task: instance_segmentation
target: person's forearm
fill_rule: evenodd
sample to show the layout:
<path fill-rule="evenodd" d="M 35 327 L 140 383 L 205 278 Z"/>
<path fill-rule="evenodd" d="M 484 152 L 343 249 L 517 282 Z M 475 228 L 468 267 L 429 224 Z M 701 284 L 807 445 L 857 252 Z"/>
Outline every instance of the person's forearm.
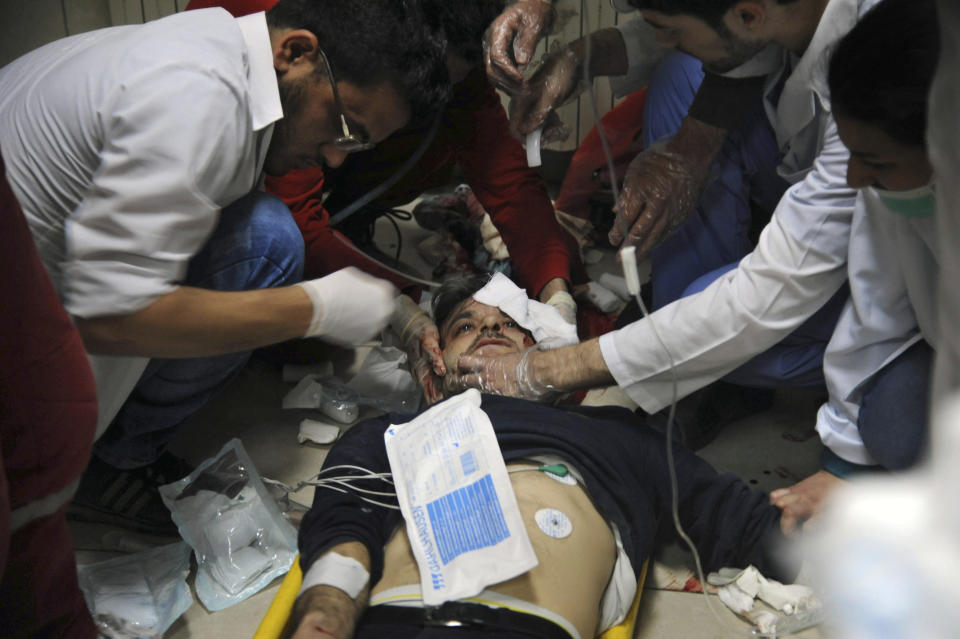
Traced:
<path fill-rule="evenodd" d="M 326 583 L 309 587 L 298 596 L 290 615 L 290 627 L 301 631 L 300 636 L 332 637 L 336 639 L 348 639 L 353 636 L 357 622 L 368 604 L 371 585 L 368 580 L 355 596 L 343 590 L 352 588 L 353 584 L 342 583 L 342 588 L 335 585 Z M 352 541 L 338 544 L 327 550 L 324 555 L 332 552 L 357 561 L 369 572 L 370 568 L 370 553 L 361 542 Z M 333 574 L 332 581 L 337 581 L 337 575 Z M 309 575 L 309 569 L 303 573 Z"/>
<path fill-rule="evenodd" d="M 249 291 L 225 292 L 187 287 L 180 287 L 133 314 L 92 318 L 74 318 L 89 353 L 110 355 L 132 355 L 150 357 L 203 357 L 247 350 L 303 336 L 307 332 L 313 313 L 313 306 L 309 297 L 299 286 Z"/>
<path fill-rule="evenodd" d="M 727 136 L 727 130 L 687 116 L 683 121 L 675 136 L 667 143 L 668 149 L 672 152 L 688 158 L 696 158 L 700 166 L 709 167 L 720 150 Z"/>
<path fill-rule="evenodd" d="M 538 381 L 552 388 L 564 391 L 569 391 L 609 385 L 615 382 L 603 358 L 598 340 L 595 338 L 574 346 L 534 352 L 532 359 L 533 373 Z"/>
<path fill-rule="evenodd" d="M 561 291 L 565 291 L 569 292 L 570 288 L 566 280 L 558 277 L 551 280 L 546 283 L 539 293 L 537 297 L 538 300 L 545 303 L 556 293 Z"/>
<path fill-rule="evenodd" d="M 590 45 L 589 75 L 592 79 L 601 76 L 621 76 L 628 72 L 628 59 L 626 47 L 621 32 L 615 28 L 606 28 L 595 32 L 586 37 L 572 42 L 569 46 L 583 66 L 586 61 L 587 47 L 587 37 Z"/>

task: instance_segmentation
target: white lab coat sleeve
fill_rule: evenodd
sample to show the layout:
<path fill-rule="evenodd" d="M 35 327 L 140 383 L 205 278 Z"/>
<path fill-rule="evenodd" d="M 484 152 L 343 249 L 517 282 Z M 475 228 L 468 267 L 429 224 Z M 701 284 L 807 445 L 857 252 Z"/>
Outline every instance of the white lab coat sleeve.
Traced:
<path fill-rule="evenodd" d="M 166 69 L 161 83 L 150 77 L 134 77 L 119 86 L 102 118 L 104 141 L 100 161 L 89 190 L 66 224 L 67 253 L 63 281 L 63 300 L 68 313 L 80 317 L 132 313 L 175 289 L 185 273 L 190 258 L 197 253 L 216 226 L 220 208 L 243 194 L 240 165 L 249 152 L 249 115 L 234 90 L 213 73 L 176 66 Z"/>
<path fill-rule="evenodd" d="M 600 338 L 600 349 L 610 372 L 626 393 L 649 414 L 670 404 L 675 376 L 678 399 L 722 377 L 784 338 L 827 302 L 846 280 L 846 259 L 855 194 L 845 183 L 847 154 L 831 121 L 825 129 L 822 151 L 807 176 L 787 190 L 753 252 L 744 258 L 736 269 L 725 274 L 700 293 L 675 301 L 650 316 Z"/>
<path fill-rule="evenodd" d="M 824 356 L 824 371 L 829 394 L 828 402 L 818 411 L 816 428 L 824 444 L 840 457 L 854 463 L 871 465 L 877 463 L 867 452 L 859 433 L 858 420 L 863 387 L 877 372 L 922 338 L 903 272 L 903 260 L 921 256 L 903 255 L 903 249 L 911 243 L 898 241 L 897 233 L 909 232 L 909 225 L 899 225 L 900 221 L 877 200 L 861 193 L 858 197 L 851 230 L 848 270 L 850 294 Z"/>
<path fill-rule="evenodd" d="M 612 92 L 616 98 L 621 98 L 636 90 L 648 85 L 658 64 L 670 50 L 659 45 L 655 38 L 655 29 L 640 17 L 625 21 L 616 27 L 624 40 L 627 56 L 628 70 L 626 74 L 621 76 L 611 76 L 609 80 Z"/>

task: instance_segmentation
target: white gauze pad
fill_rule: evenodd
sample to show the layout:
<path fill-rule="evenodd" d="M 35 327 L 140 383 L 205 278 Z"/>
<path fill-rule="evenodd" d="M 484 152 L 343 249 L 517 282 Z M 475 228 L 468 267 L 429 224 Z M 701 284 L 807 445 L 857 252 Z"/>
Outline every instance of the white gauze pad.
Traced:
<path fill-rule="evenodd" d="M 355 600 L 369 581 L 369 573 L 360 562 L 352 558 L 346 557 L 335 552 L 328 552 L 315 561 L 304 576 L 298 596 L 311 587 L 319 585 L 327 585 L 335 587 L 343 591 Z"/>

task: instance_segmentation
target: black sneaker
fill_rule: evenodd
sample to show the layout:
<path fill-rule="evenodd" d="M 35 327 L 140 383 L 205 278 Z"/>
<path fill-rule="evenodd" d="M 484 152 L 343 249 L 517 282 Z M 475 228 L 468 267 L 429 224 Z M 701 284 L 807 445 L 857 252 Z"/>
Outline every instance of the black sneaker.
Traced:
<path fill-rule="evenodd" d="M 725 382 L 718 381 L 678 401 L 672 435 L 672 439 L 695 451 L 709 444 L 723 428 L 733 422 L 766 410 L 772 407 L 775 397 L 775 390 L 744 387 Z M 666 431 L 669 408 L 647 417 L 647 424 L 664 435 Z"/>
<path fill-rule="evenodd" d="M 193 469 L 187 462 L 165 451 L 157 461 L 148 466 L 132 469 L 118 469 L 104 462 L 94 455 L 82 477 L 76 495 L 67 509 L 67 516 L 70 520 L 91 523 L 108 524 L 160 537 L 176 537 L 180 534 L 158 492 L 159 486 L 175 481 L 189 474 Z"/>

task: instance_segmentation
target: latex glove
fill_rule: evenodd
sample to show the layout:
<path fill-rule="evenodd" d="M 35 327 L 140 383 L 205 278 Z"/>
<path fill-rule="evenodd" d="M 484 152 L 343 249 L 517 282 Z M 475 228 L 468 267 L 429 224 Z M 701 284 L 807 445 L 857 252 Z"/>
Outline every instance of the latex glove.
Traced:
<path fill-rule="evenodd" d="M 675 137 L 667 143 L 654 145 L 636 157 L 628 168 L 619 200 L 615 208 L 616 218 L 608 237 L 612 245 L 637 245 L 638 260 L 646 257 L 653 247 L 684 222 L 697 204 L 710 172 L 710 168 L 726 137 L 727 131 L 687 118 Z"/>
<path fill-rule="evenodd" d="M 555 19 L 555 10 L 548 0 L 520 0 L 507 8 L 491 24 L 484 37 L 484 54 L 486 70 L 491 81 L 498 87 L 510 94 L 514 94 L 522 89 L 524 84 L 522 74 L 523 69 L 532 59 L 538 40 L 548 32 Z"/>
<path fill-rule="evenodd" d="M 354 267 L 347 267 L 330 275 L 298 284 L 309 296 L 314 308 L 313 318 L 305 337 L 318 336 L 329 342 L 342 345 L 355 345 L 368 341 L 379 333 L 387 324 L 395 308 L 396 289 L 388 282 L 365 273 Z"/>
<path fill-rule="evenodd" d="M 563 125 L 556 113 L 556 109 L 577 97 L 585 88 L 582 69 L 582 60 L 578 50 L 571 47 L 565 47 L 545 57 L 526 85 L 512 96 L 509 106 L 509 114 L 511 135 L 523 141 L 529 133 L 543 126 L 542 144 L 567 139 L 570 130 Z"/>
<path fill-rule="evenodd" d="M 570 324 L 576 325 L 577 321 L 577 306 L 576 302 L 571 294 L 563 289 L 554 293 L 545 303 L 550 306 L 554 307 L 565 321 Z"/>
<path fill-rule="evenodd" d="M 456 373 L 445 376 L 445 388 L 448 392 L 455 393 L 470 388 L 476 388 L 484 393 L 501 395 L 538 401 L 547 399 L 558 391 L 537 378 L 532 362 L 539 347 L 535 346 L 521 353 L 512 353 L 489 357 L 469 355 L 461 355 L 458 361 Z"/>
<path fill-rule="evenodd" d="M 403 349 L 407 354 L 412 374 L 420 386 L 424 396 L 428 403 L 432 404 L 443 399 L 442 379 L 447 370 L 439 344 L 439 335 L 438 328 L 432 320 L 412 299 L 403 294 L 397 298 L 396 309 L 390 323 L 399 337 Z"/>

